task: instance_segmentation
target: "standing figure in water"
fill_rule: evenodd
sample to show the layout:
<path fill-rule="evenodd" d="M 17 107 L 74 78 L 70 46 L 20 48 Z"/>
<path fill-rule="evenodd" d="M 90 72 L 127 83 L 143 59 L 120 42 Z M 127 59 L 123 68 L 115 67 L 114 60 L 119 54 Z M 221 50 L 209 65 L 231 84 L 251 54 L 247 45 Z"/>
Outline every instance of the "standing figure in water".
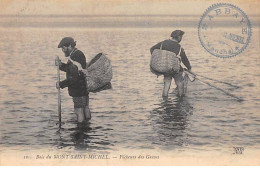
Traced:
<path fill-rule="evenodd" d="M 173 52 L 175 53 L 177 57 L 180 56 L 180 62 L 181 62 L 186 66 L 188 70 L 191 70 L 191 66 L 189 61 L 186 55 L 184 50 L 179 43 L 180 43 L 184 34 L 184 32 L 180 30 L 176 30 L 171 33 L 171 38 L 158 43 L 158 44 L 155 45 L 150 49 L 151 55 L 155 49 L 159 49 L 168 51 Z M 164 74 L 164 85 L 162 97 L 167 97 L 171 84 L 172 78 L 174 78 L 177 89 L 176 87 L 177 92 L 180 97 L 184 95 L 186 91 L 185 80 L 187 84 L 187 75 L 184 79 L 184 72 L 183 74 L 184 69 L 180 66 L 180 68 L 178 72 L 176 72 L 168 74 Z"/>
<path fill-rule="evenodd" d="M 89 107 L 89 94 L 86 88 L 86 82 L 83 73 L 78 71 L 78 67 L 72 63 L 75 61 L 81 64 L 82 68 L 85 69 L 86 67 L 86 59 L 84 53 L 79 50 L 75 47 L 76 43 L 73 38 L 69 37 L 64 37 L 60 42 L 57 48 L 61 48 L 64 53 L 66 58 L 68 58 L 68 62 L 66 64 L 61 62 L 61 60 L 57 59 L 56 61 L 56 65 L 59 65 L 60 70 L 66 72 L 66 79 L 60 82 L 57 82 L 56 85 L 57 88 L 63 88 L 61 89 L 68 87 L 68 91 L 70 96 L 72 96 L 74 104 L 74 111 L 77 116 L 77 119 L 79 123 L 81 123 L 87 121 L 91 119 L 91 113 Z"/>

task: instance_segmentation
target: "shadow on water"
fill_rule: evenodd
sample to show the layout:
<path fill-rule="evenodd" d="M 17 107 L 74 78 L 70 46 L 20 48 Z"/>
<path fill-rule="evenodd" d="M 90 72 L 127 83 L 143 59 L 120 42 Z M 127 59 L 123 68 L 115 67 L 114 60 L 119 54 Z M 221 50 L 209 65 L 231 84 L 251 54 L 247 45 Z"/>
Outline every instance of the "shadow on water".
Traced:
<path fill-rule="evenodd" d="M 152 122 L 152 126 L 156 136 L 153 141 L 153 144 L 158 144 L 156 145 L 164 146 L 162 148 L 167 150 L 172 149 L 177 146 L 184 146 L 187 142 L 186 133 L 185 135 L 185 130 L 187 127 L 188 123 L 188 119 L 193 113 L 193 108 L 186 97 L 182 97 L 184 98 L 179 98 L 165 99 L 159 104 L 157 108 L 156 108 L 150 112 L 150 118 Z"/>

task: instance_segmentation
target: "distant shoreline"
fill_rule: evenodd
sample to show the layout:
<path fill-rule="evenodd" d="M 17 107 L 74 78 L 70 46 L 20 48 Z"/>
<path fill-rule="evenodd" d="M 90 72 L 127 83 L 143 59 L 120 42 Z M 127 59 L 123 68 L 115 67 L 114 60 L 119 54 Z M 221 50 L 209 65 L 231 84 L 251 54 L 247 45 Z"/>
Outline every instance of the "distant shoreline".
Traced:
<path fill-rule="evenodd" d="M 185 15 L 176 15 L 160 14 L 144 15 L 104 15 L 106 14 L 102 15 L 59 15 L 55 14 L 45 15 L 28 15 L 12 14 L 0 14 L 0 17 L 201 17 L 201 15 L 193 15 L 189 14 Z M 253 14 L 255 15 L 251 15 L 248 17 L 260 17 L 260 15 L 257 15 Z"/>
<path fill-rule="evenodd" d="M 133 28 L 166 28 L 179 27 L 177 28 L 186 27 L 198 27 L 199 19 L 202 17 L 198 15 L 0 15 L 1 20 L 0 25 L 1 28 L 15 28 L 19 27 L 46 28 L 50 27 L 55 28 L 60 28 L 64 27 L 71 28 Z M 255 15 L 248 18 L 252 21 L 252 26 L 259 27 L 260 25 L 260 15 Z M 228 20 L 224 22 L 219 22 L 218 27 L 234 27 L 234 24 Z"/>

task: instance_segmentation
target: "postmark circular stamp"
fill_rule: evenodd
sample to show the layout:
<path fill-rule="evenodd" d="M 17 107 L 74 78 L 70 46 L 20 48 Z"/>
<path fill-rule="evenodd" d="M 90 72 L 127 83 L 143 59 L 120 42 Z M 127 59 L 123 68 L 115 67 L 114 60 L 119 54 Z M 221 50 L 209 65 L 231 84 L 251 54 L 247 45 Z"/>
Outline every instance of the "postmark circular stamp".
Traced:
<path fill-rule="evenodd" d="M 234 5 L 225 3 L 219 3 L 211 6 L 205 11 L 200 20 L 198 27 L 198 34 L 201 45 L 211 54 L 218 57 L 223 58 L 228 58 L 233 57 L 243 52 L 249 43 L 251 38 L 252 31 L 250 22 L 246 14 L 240 9 Z"/>

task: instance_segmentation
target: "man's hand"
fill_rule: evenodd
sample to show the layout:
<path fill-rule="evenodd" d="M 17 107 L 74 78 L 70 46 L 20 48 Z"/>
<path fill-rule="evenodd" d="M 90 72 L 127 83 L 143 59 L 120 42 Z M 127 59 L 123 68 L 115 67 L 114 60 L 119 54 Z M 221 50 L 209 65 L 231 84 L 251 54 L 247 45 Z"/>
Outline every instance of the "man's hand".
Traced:
<path fill-rule="evenodd" d="M 60 88 L 60 84 L 59 83 L 61 82 L 57 81 L 56 84 L 56 88 L 59 89 Z"/>
<path fill-rule="evenodd" d="M 57 57 L 55 60 L 55 65 L 60 67 L 62 64 L 61 60 Z"/>

